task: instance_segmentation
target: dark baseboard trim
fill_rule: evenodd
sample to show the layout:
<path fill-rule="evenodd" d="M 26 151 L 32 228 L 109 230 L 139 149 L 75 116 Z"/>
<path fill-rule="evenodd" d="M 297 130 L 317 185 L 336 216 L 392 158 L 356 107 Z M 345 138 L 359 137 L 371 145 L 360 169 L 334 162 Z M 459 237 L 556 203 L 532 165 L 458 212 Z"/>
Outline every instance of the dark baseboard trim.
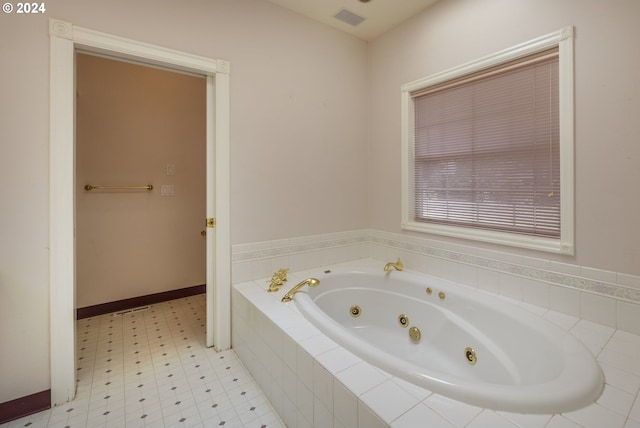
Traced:
<path fill-rule="evenodd" d="M 149 305 L 205 293 L 206 291 L 206 284 L 195 286 L 142 296 L 101 304 L 76 309 L 76 315 L 77 319 L 82 319 L 114 312 L 132 309 L 142 306 Z"/>
<path fill-rule="evenodd" d="M 33 394 L 0 404 L 0 424 L 1 424 L 30 415 L 51 408 L 51 390 L 47 390 Z"/>

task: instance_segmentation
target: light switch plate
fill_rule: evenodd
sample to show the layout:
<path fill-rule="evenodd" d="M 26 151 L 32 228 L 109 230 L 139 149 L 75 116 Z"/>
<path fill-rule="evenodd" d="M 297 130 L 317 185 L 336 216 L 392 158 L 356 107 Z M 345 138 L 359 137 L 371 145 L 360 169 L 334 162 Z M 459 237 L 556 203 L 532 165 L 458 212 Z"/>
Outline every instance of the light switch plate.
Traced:
<path fill-rule="evenodd" d="M 164 197 L 173 197 L 175 194 L 175 189 L 174 185 L 170 184 L 164 184 L 162 185 L 161 186 L 161 196 Z"/>

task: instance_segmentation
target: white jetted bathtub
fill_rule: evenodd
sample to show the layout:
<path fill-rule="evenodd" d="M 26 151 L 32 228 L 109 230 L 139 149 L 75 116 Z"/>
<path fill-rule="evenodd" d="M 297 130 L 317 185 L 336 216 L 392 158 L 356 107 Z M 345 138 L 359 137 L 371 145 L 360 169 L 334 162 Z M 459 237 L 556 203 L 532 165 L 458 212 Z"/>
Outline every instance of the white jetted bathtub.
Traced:
<path fill-rule="evenodd" d="M 603 375 L 591 352 L 572 335 L 547 320 L 489 294 L 425 275 L 401 271 L 384 272 L 382 264 L 379 269 L 335 270 L 318 275 L 321 284 L 313 288 L 305 287 L 293 296 L 296 305 L 309 321 L 334 341 L 361 358 L 391 374 L 442 395 L 485 408 L 523 413 L 559 413 L 577 409 L 594 402 L 603 390 Z"/>

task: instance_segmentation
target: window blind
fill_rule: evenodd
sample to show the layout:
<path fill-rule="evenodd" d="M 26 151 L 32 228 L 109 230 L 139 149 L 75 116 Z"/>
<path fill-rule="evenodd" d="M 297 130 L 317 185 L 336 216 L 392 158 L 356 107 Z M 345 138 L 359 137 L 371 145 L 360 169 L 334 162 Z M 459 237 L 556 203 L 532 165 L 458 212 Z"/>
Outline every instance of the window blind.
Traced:
<path fill-rule="evenodd" d="M 560 236 L 559 92 L 558 53 L 556 49 L 527 57 L 411 94 L 414 102 L 414 159 L 415 221 L 461 226 L 556 238 Z"/>

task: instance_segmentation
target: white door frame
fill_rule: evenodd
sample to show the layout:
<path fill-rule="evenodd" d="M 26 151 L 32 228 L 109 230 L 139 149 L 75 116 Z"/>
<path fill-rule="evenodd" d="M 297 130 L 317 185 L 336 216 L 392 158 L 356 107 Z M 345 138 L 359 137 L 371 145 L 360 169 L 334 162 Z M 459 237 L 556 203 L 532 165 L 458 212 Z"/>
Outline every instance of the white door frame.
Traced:
<path fill-rule="evenodd" d="M 206 76 L 207 204 L 206 218 L 215 218 L 215 229 L 207 228 L 207 346 L 214 346 L 217 351 L 231 348 L 230 317 L 231 273 L 229 162 L 229 63 L 223 60 L 215 60 L 99 32 L 76 26 L 68 22 L 49 19 L 50 47 L 50 214 L 50 331 L 51 397 L 52 405 L 58 405 L 74 399 L 76 386 L 75 352 L 75 110 L 74 52 L 78 49 L 143 63 Z"/>

